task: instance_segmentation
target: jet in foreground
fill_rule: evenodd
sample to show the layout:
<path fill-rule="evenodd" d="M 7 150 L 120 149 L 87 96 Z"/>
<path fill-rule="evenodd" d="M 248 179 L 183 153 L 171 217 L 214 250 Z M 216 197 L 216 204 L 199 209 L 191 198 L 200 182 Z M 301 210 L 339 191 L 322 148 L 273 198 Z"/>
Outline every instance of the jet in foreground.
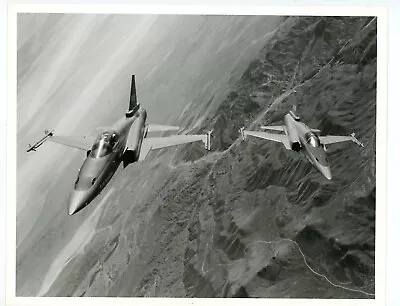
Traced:
<path fill-rule="evenodd" d="M 262 129 L 276 131 L 279 133 L 274 133 L 244 130 L 244 128 L 239 129 L 243 139 L 248 135 L 273 141 L 282 143 L 286 149 L 303 153 L 312 165 L 322 173 L 328 180 L 332 180 L 331 170 L 326 155 L 326 145 L 336 143 L 348 141 L 352 141 L 364 148 L 364 145 L 356 139 L 354 133 L 348 136 L 333 136 L 329 135 L 325 136 L 319 136 L 320 130 L 316 129 L 312 129 L 305 124 L 301 122 L 299 117 L 295 113 L 295 109 L 284 116 L 284 125 L 280 126 L 261 126 Z"/>
<path fill-rule="evenodd" d="M 135 81 L 135 77 L 133 74 L 131 85 L 131 92 L 129 108 L 125 115 L 111 126 L 100 128 L 102 130 L 101 134 L 96 137 L 80 137 L 62 136 L 54 135 L 54 132 L 47 132 L 45 137 L 40 140 L 34 145 L 29 147 L 28 152 L 36 149 L 46 141 L 50 141 L 83 150 L 87 152 L 87 156 L 80 170 L 73 190 L 70 196 L 68 206 L 68 214 L 71 215 L 79 211 L 93 200 L 107 184 L 118 168 L 120 163 L 123 162 L 124 168 L 130 163 L 144 160 L 151 150 L 200 141 L 204 143 L 206 149 L 210 151 L 210 142 L 211 132 L 203 135 L 175 135 L 167 137 L 148 137 L 149 132 L 158 132 L 175 130 L 179 130 L 179 127 L 172 126 L 152 125 L 146 123 L 147 113 L 137 102 Z"/>

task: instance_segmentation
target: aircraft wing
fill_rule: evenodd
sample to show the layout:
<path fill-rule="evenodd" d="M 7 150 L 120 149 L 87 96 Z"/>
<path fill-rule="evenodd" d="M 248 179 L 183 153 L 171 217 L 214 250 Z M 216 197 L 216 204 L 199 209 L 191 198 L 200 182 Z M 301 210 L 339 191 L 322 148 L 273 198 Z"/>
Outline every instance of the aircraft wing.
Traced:
<path fill-rule="evenodd" d="M 325 145 L 336 143 L 344 142 L 348 141 L 352 141 L 359 145 L 359 146 L 364 147 L 364 145 L 356 138 L 354 133 L 350 134 L 352 135 L 346 136 L 335 136 L 331 135 L 325 136 L 320 136 L 319 138 L 322 144 L 323 143 Z"/>
<path fill-rule="evenodd" d="M 171 131 L 175 131 L 179 130 L 179 127 L 177 126 L 168 126 L 162 125 L 148 124 L 147 127 L 147 131 L 150 132 L 156 132 Z"/>
<path fill-rule="evenodd" d="M 319 138 L 322 143 L 326 145 L 329 144 L 343 142 L 347 141 L 351 141 L 352 140 L 350 136 L 320 136 Z"/>
<path fill-rule="evenodd" d="M 286 149 L 290 149 L 290 146 L 288 138 L 285 134 L 274 134 L 266 132 L 250 131 L 243 130 L 244 137 L 248 135 L 256 137 L 273 141 L 282 143 L 285 147 Z"/>
<path fill-rule="evenodd" d="M 48 138 L 48 141 L 56 143 L 75 148 L 87 151 L 88 150 L 90 150 L 92 146 L 95 139 L 92 137 L 84 136 L 86 137 L 72 136 L 52 136 Z"/>
<path fill-rule="evenodd" d="M 144 138 L 142 144 L 141 153 L 140 151 L 139 161 L 145 159 L 151 149 L 152 150 L 159 149 L 178 145 L 183 144 L 201 141 L 205 144 L 206 148 L 208 149 L 207 145 L 209 141 L 208 139 L 208 135 L 172 135 L 174 136 L 162 137 Z"/>

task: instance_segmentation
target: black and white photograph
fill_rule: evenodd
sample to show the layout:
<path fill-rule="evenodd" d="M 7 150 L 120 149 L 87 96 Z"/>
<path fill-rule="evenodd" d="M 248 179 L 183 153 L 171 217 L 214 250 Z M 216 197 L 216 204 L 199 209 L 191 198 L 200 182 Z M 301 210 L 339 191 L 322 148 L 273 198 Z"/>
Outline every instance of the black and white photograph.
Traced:
<path fill-rule="evenodd" d="M 15 207 L 8 204 L 15 213 L 15 273 L 15 297 L 245 298 L 302 299 L 375 299 L 377 288 L 377 211 L 386 205 L 385 198 L 377 197 L 377 150 L 378 108 L 379 14 L 326 14 L 164 14 L 136 13 L 132 10 L 126 13 L 54 12 L 16 12 L 16 37 L 16 124 L 16 170 Z"/>

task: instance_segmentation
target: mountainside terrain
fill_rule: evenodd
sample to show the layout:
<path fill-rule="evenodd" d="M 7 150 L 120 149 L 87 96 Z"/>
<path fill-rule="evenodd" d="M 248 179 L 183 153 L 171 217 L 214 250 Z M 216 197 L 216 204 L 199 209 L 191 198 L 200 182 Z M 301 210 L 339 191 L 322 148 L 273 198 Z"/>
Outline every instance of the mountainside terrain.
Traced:
<path fill-rule="evenodd" d="M 73 218 L 59 215 L 42 239 L 48 239 L 60 224 L 76 223 L 76 233 L 55 257 L 43 281 L 38 281 L 35 293 L 48 296 L 135 296 L 158 297 L 224 297 L 373 298 L 375 283 L 375 204 L 376 62 L 377 22 L 373 17 L 286 17 L 266 43 L 259 56 L 249 66 L 238 81 L 230 85 L 230 91 L 222 101 L 212 99 L 199 105 L 190 105 L 181 116 L 186 130 L 199 133 L 213 128 L 212 151 L 207 153 L 199 143 L 152 153 L 149 159 L 140 164 L 131 164 L 124 172 L 118 171 L 101 195 L 80 213 L 85 218 L 81 224 Z M 280 124 L 292 105 L 296 105 L 302 121 L 325 134 L 349 135 L 353 131 L 366 147 L 362 148 L 350 142 L 328 146 L 328 159 L 331 165 L 333 180 L 329 182 L 301 156 L 286 149 L 280 144 L 249 137 L 243 141 L 238 131 L 242 126 L 256 130 L 260 124 Z"/>

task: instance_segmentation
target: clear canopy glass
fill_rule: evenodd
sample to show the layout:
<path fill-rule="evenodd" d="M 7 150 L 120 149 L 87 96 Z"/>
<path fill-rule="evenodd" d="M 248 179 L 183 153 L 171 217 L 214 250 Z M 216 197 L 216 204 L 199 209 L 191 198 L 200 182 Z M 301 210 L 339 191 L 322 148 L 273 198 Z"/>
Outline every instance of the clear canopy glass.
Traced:
<path fill-rule="evenodd" d="M 309 143 L 312 147 L 316 147 L 315 148 L 320 146 L 320 142 L 318 137 L 312 132 L 310 132 L 306 133 L 306 139 L 307 143 Z"/>
<path fill-rule="evenodd" d="M 113 149 L 118 141 L 118 135 L 114 132 L 104 132 L 97 138 L 91 150 L 90 156 L 94 158 L 100 158 L 108 155 L 112 153 Z"/>

